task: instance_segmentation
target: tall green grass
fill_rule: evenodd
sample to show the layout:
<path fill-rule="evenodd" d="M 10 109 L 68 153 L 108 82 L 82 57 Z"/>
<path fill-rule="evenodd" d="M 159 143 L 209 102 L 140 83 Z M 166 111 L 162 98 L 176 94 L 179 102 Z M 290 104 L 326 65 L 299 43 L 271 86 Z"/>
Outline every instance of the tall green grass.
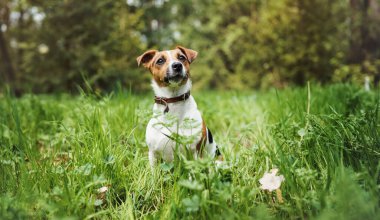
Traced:
<path fill-rule="evenodd" d="M 297 88 L 264 92 L 197 92 L 194 96 L 225 157 L 225 164 L 217 169 L 211 159 L 189 160 L 177 156 L 173 164 L 160 163 L 153 172 L 149 166 L 145 141 L 145 127 L 151 115 L 152 97 L 133 95 L 128 92 L 120 92 L 106 96 L 88 95 L 73 96 L 65 95 L 27 95 L 18 99 L 3 94 L 0 100 L 0 172 L 1 178 L 0 219 L 60 219 L 68 217 L 76 219 L 104 218 L 123 219 L 143 218 L 154 219 L 324 219 L 379 219 L 380 150 L 379 117 L 379 93 L 367 92 L 350 85 L 334 85 L 326 87 Z M 269 170 L 276 167 L 285 178 L 281 187 L 284 203 L 280 202 L 275 194 L 260 189 L 259 179 Z M 105 185 L 110 189 L 104 194 L 96 190 Z"/>

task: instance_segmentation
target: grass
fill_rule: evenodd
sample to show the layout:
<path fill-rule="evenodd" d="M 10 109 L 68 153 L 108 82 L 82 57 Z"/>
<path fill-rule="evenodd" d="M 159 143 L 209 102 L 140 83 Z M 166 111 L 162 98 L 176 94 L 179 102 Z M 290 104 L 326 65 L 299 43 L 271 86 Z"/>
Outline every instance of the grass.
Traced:
<path fill-rule="evenodd" d="M 215 168 L 211 159 L 196 160 L 176 159 L 173 164 L 162 163 L 152 172 L 149 166 L 145 141 L 145 127 L 151 115 L 152 97 L 135 95 L 125 92 L 100 97 L 95 95 L 67 96 L 26 95 L 18 99 L 5 94 L 0 100 L 0 172 L 1 178 L 0 219 L 99 219 L 251 219 L 380 219 L 379 192 L 380 174 L 379 93 L 367 92 L 350 85 L 334 85 L 326 87 L 312 86 L 309 93 L 307 88 L 297 88 L 265 92 L 199 92 L 194 95 L 208 125 L 212 130 L 226 160 L 223 167 Z M 278 199 L 276 193 L 261 190 L 259 179 L 272 168 L 278 168 L 285 179 L 281 186 L 283 204 Z M 103 194 L 96 191 L 104 185 L 110 189 Z"/>

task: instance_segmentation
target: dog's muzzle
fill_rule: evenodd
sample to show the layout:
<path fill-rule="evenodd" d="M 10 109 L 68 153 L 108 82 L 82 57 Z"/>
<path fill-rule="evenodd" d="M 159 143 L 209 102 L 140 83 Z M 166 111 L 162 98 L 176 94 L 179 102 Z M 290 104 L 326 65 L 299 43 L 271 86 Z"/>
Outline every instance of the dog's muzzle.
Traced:
<path fill-rule="evenodd" d="M 183 67 L 183 64 L 179 62 L 176 62 L 172 63 L 168 70 L 165 79 L 164 77 L 165 82 L 169 83 L 172 82 L 178 82 L 186 78 L 186 74 Z"/>

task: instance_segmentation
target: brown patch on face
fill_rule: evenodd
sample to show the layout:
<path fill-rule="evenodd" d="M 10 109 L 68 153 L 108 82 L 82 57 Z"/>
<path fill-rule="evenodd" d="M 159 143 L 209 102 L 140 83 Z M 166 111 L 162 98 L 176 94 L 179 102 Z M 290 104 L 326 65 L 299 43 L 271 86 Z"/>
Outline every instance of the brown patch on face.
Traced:
<path fill-rule="evenodd" d="M 158 52 L 154 58 L 153 58 L 151 63 L 150 64 L 149 69 L 153 77 L 153 78 L 160 87 L 165 87 L 169 85 L 169 83 L 165 81 L 165 78 L 167 75 L 168 70 L 169 66 L 170 59 L 165 51 L 160 51 L 162 52 Z"/>
<path fill-rule="evenodd" d="M 182 63 L 184 67 L 186 74 L 186 80 L 184 84 L 185 84 L 188 78 L 190 78 L 190 63 L 186 55 L 187 54 L 184 54 L 181 50 L 177 48 L 178 49 L 172 50 L 175 51 L 175 56 L 173 56 L 177 59 L 176 60 Z"/>
<path fill-rule="evenodd" d="M 137 58 L 138 64 L 142 63 L 145 68 L 149 69 L 153 77 L 153 78 L 160 87 L 166 87 L 171 85 L 166 79 L 169 72 L 170 64 L 174 62 L 181 62 L 183 66 L 186 76 L 181 81 L 179 85 L 184 85 L 190 77 L 190 63 L 197 57 L 197 52 L 183 47 L 178 46 L 175 50 L 163 51 L 150 50 L 146 52 L 142 55 Z"/>
<path fill-rule="evenodd" d="M 185 54 L 189 63 L 192 63 L 196 58 L 198 54 L 198 52 L 191 49 L 190 49 L 180 46 L 175 47 L 181 51 L 181 52 Z"/>

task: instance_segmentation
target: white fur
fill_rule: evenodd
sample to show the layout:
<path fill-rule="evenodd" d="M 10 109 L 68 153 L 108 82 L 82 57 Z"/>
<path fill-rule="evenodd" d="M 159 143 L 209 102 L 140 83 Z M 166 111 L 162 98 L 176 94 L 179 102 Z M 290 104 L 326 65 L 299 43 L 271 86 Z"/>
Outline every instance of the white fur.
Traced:
<path fill-rule="evenodd" d="M 168 54 L 169 62 L 170 62 L 169 65 L 173 62 L 174 62 L 174 60 L 172 56 L 170 51 L 166 50 L 168 51 L 164 51 Z"/>
<path fill-rule="evenodd" d="M 153 110 L 153 116 L 148 123 L 146 131 L 146 141 L 149 148 L 149 160 L 152 168 L 158 159 L 162 158 L 164 161 L 169 162 L 173 160 L 174 156 L 174 152 L 177 145 L 176 142 L 168 138 L 165 134 L 172 137 L 176 134 L 187 137 L 193 137 L 191 143 L 186 146 L 188 152 L 197 157 L 196 145 L 200 141 L 202 134 L 202 120 L 201 113 L 198 111 L 196 103 L 192 95 L 187 100 L 168 104 L 169 108 L 169 112 L 166 114 L 163 113 L 166 106 L 154 103 Z M 168 98 L 179 96 L 185 93 L 191 89 L 191 82 L 189 78 L 186 84 L 176 88 L 160 87 L 157 84 L 153 79 L 152 84 L 153 89 L 156 96 Z M 216 146 L 215 141 L 211 144 L 206 143 L 204 155 L 208 155 L 214 157 Z M 179 152 L 185 152 L 186 150 L 184 146 L 179 146 Z M 193 121 L 190 127 L 188 122 L 189 119 Z M 170 122 L 171 126 L 167 126 Z M 173 116 L 174 118 L 174 124 L 173 121 Z"/>
<path fill-rule="evenodd" d="M 189 91 L 191 90 L 192 84 L 191 80 L 189 78 L 187 82 L 187 83 L 180 87 L 159 87 L 157 83 L 153 80 L 152 81 L 151 85 L 156 96 L 161 97 L 170 98 L 178 96 L 184 94 Z M 173 104 L 175 104 L 174 102 Z"/>

